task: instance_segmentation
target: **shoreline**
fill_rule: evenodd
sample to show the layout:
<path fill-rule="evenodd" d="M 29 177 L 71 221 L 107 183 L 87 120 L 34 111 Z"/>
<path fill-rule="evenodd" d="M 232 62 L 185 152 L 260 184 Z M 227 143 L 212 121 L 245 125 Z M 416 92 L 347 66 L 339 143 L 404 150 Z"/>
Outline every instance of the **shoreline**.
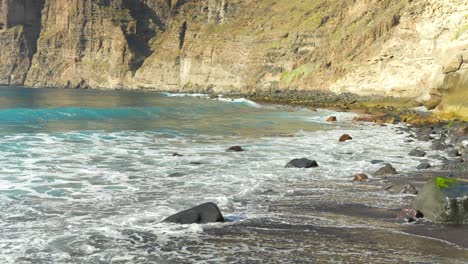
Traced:
<path fill-rule="evenodd" d="M 227 249 L 223 254 L 212 257 L 223 258 L 227 262 L 234 262 L 247 256 L 251 259 L 273 259 L 272 263 L 328 263 L 332 262 L 355 263 L 386 263 L 390 262 L 407 263 L 433 262 L 440 263 L 464 263 L 468 257 L 468 225 L 437 224 L 421 218 L 412 223 L 399 216 L 402 209 L 409 208 L 416 195 L 400 193 L 400 189 L 406 184 L 410 183 L 420 190 L 426 181 L 436 176 L 457 177 L 468 178 L 468 162 L 456 163 L 451 159 L 442 160 L 442 165 L 425 170 L 415 170 L 399 171 L 397 175 L 383 176 L 375 176 L 365 182 L 352 182 L 352 175 L 349 175 L 349 180 L 341 181 L 322 179 L 314 177 L 280 187 L 290 189 L 287 193 L 279 198 L 274 198 L 275 189 L 260 193 L 252 202 L 267 208 L 265 214 L 255 218 L 250 218 L 240 221 L 211 226 L 205 225 L 199 239 L 192 240 L 186 237 L 177 237 L 173 243 L 184 243 L 193 255 L 204 251 L 204 247 L 214 244 Z M 440 125 L 435 127 L 426 126 L 420 127 L 407 126 L 397 127 L 388 127 L 395 133 L 404 135 L 413 145 L 415 141 L 436 142 L 441 135 L 448 134 L 448 146 L 460 139 L 454 128 Z M 468 152 L 466 146 L 461 156 L 466 159 Z M 248 250 L 238 246 L 246 244 L 250 246 Z M 168 261 L 163 255 L 158 260 Z M 183 258 L 174 260 L 185 263 Z M 169 246 L 162 251 L 170 251 Z M 462 137 L 468 140 L 468 135 Z M 441 151 L 446 152 L 450 147 Z M 408 154 L 404 158 L 411 158 Z M 393 186 L 387 190 L 388 185 Z"/>

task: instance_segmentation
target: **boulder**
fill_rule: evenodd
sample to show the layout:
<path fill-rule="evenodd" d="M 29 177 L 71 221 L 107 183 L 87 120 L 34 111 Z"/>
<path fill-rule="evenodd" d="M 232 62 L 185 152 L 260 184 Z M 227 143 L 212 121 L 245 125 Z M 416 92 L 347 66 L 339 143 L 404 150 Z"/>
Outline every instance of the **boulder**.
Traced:
<path fill-rule="evenodd" d="M 426 218 L 434 222 L 439 223 L 462 224 L 468 224 L 468 180 L 441 177 L 437 177 L 428 181 L 421 190 L 413 203 L 413 208 L 423 213 Z"/>
<path fill-rule="evenodd" d="M 419 170 L 427 169 L 432 167 L 430 163 L 426 162 L 422 162 L 424 163 L 421 163 L 415 168 Z"/>
<path fill-rule="evenodd" d="M 383 176 L 392 175 L 398 174 L 398 173 L 394 167 L 390 164 L 388 163 L 386 164 L 375 172 L 374 174 L 379 176 Z"/>
<path fill-rule="evenodd" d="M 336 116 L 330 116 L 329 119 L 328 117 L 326 121 L 329 122 L 336 122 L 337 120 Z"/>
<path fill-rule="evenodd" d="M 353 181 L 364 181 L 368 180 L 368 176 L 366 174 L 362 173 L 359 173 L 355 175 L 354 174 Z"/>
<path fill-rule="evenodd" d="M 240 146 L 233 146 L 229 148 L 225 151 L 232 152 L 239 152 L 246 151 Z"/>
<path fill-rule="evenodd" d="M 443 73 L 445 74 L 458 71 L 463 63 L 463 58 L 462 54 L 458 54 L 443 66 Z"/>
<path fill-rule="evenodd" d="M 289 162 L 285 165 L 285 168 L 307 168 L 318 167 L 318 165 L 316 161 L 315 160 L 311 160 L 304 158 L 300 158 L 302 159 L 294 159 Z"/>
<path fill-rule="evenodd" d="M 215 222 L 224 222 L 224 218 L 217 205 L 211 202 L 201 204 L 189 209 L 182 211 L 167 218 L 162 221 L 165 222 L 181 224 L 201 224 Z"/>
<path fill-rule="evenodd" d="M 427 153 L 423 151 L 418 148 L 415 149 L 409 152 L 409 156 L 422 157 L 424 157 L 426 154 Z"/>
<path fill-rule="evenodd" d="M 351 136 L 347 134 L 343 134 L 339 139 L 339 142 L 344 142 L 348 140 L 352 140 L 352 137 Z"/>

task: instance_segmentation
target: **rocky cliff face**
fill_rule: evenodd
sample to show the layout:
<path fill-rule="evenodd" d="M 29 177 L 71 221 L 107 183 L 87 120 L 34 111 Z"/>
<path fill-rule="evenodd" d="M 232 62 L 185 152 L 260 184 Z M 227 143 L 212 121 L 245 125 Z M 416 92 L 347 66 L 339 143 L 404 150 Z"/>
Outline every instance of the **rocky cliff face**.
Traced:
<path fill-rule="evenodd" d="M 0 15 L 0 82 L 6 84 L 24 84 L 30 86 L 40 86 L 145 89 L 177 91 L 250 92 L 256 90 L 299 89 L 323 89 L 338 92 L 348 91 L 359 94 L 379 94 L 417 98 L 447 112 L 466 113 L 468 68 L 468 2 L 464 0 L 317 0 L 311 1 L 289 0 L 129 0 L 0 0 L 2 7 Z"/>
<path fill-rule="evenodd" d="M 36 51 L 36 47 L 35 43 L 38 37 L 40 30 L 40 15 L 43 2 L 34 0 L 0 0 L 0 84 L 7 85 L 23 85 L 26 75 L 30 66 L 32 57 Z"/>

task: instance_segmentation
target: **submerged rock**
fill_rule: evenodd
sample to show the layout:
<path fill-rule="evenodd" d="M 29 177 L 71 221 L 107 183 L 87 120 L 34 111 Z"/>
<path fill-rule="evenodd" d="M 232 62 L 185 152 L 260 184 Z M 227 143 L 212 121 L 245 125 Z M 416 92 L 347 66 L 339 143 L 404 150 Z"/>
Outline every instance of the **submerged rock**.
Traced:
<path fill-rule="evenodd" d="M 422 212 L 427 219 L 437 223 L 448 223 L 459 224 L 468 223 L 468 181 L 460 179 L 447 178 L 443 177 L 437 177 L 428 181 L 418 195 L 413 204 L 413 208 Z"/>
<path fill-rule="evenodd" d="M 457 157 L 461 156 L 460 152 L 456 149 L 449 149 L 451 150 L 447 151 L 448 156 L 451 157 Z"/>
<path fill-rule="evenodd" d="M 173 153 L 172 156 L 177 157 L 183 157 L 183 155 L 178 153 Z"/>
<path fill-rule="evenodd" d="M 389 185 L 384 187 L 383 189 L 386 191 L 393 193 L 407 194 L 411 194 L 415 195 L 419 193 L 418 192 L 416 188 L 411 183 L 403 184 L 405 185 L 398 183 L 393 183 Z"/>
<path fill-rule="evenodd" d="M 163 220 L 163 222 L 167 222 L 181 224 L 195 224 L 193 223 L 199 224 L 215 222 L 224 222 L 224 218 L 217 205 L 211 202 L 208 202 L 180 212 L 169 217 Z"/>
<path fill-rule="evenodd" d="M 246 151 L 240 146 L 233 146 L 229 148 L 225 151 L 232 152 L 239 152 Z"/>
<path fill-rule="evenodd" d="M 371 160 L 370 163 L 373 164 L 383 163 L 385 161 L 383 160 Z"/>
<path fill-rule="evenodd" d="M 388 163 L 386 164 L 375 172 L 374 174 L 377 175 L 382 176 L 393 175 L 398 174 L 398 173 L 394 167 L 390 164 Z"/>
<path fill-rule="evenodd" d="M 368 180 L 368 176 L 366 174 L 362 173 L 359 173 L 355 175 L 354 174 L 353 181 L 364 181 Z"/>
<path fill-rule="evenodd" d="M 438 140 L 436 140 L 432 142 L 431 147 L 432 150 L 443 150 L 447 148 L 447 146 L 444 141 Z"/>
<path fill-rule="evenodd" d="M 182 177 L 186 175 L 187 174 L 177 172 L 176 173 L 172 173 L 167 176 L 173 178 Z"/>
<path fill-rule="evenodd" d="M 427 169 L 432 167 L 430 163 L 426 162 L 424 162 L 420 164 L 415 168 L 419 170 Z"/>
<path fill-rule="evenodd" d="M 329 119 L 328 117 L 326 121 L 329 122 L 336 122 L 337 120 L 336 116 L 330 116 Z"/>
<path fill-rule="evenodd" d="M 426 154 L 427 153 L 423 151 L 418 148 L 415 149 L 409 152 L 410 157 L 411 156 L 420 157 L 424 157 Z"/>
<path fill-rule="evenodd" d="M 351 136 L 347 134 L 343 134 L 339 139 L 339 142 L 344 142 L 348 140 L 352 140 L 352 137 Z"/>
<path fill-rule="evenodd" d="M 306 158 L 303 158 L 299 159 L 294 159 L 289 162 L 285 165 L 285 168 L 307 168 L 318 167 L 318 165 L 316 161 L 314 160 L 310 160 Z"/>

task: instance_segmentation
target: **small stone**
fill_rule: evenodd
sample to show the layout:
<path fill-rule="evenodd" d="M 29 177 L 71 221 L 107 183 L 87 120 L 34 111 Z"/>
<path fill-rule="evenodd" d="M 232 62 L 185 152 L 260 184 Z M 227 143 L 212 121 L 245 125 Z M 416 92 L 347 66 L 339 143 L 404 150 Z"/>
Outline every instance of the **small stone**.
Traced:
<path fill-rule="evenodd" d="M 385 161 L 383 160 L 371 160 L 370 163 L 373 164 L 383 163 Z"/>
<path fill-rule="evenodd" d="M 302 159 L 294 159 L 289 162 L 285 165 L 285 168 L 307 168 L 318 167 L 318 165 L 316 161 L 315 160 L 311 160 L 304 158 L 300 158 Z"/>
<path fill-rule="evenodd" d="M 430 163 L 426 162 L 424 162 L 420 164 L 417 166 L 418 171 L 419 170 L 427 169 L 432 167 Z"/>
<path fill-rule="evenodd" d="M 417 188 L 416 190 L 415 186 L 410 183 L 409 183 L 405 185 L 404 185 L 401 191 L 399 192 L 402 194 L 410 194 L 417 195 L 418 193 Z"/>
<path fill-rule="evenodd" d="M 416 221 L 416 219 L 421 218 L 425 217 L 424 216 L 421 212 L 414 209 L 402 209 L 402 210 L 398 215 L 399 218 L 403 218 L 404 219 L 408 222 L 410 223 Z"/>
<path fill-rule="evenodd" d="M 348 140 L 352 140 L 352 137 L 351 136 L 347 134 L 343 134 L 339 139 L 339 142 L 344 142 Z"/>
<path fill-rule="evenodd" d="M 330 116 L 329 119 L 328 117 L 326 121 L 329 122 L 336 122 L 337 120 L 336 116 Z"/>
<path fill-rule="evenodd" d="M 177 157 L 183 157 L 183 155 L 178 153 L 173 153 L 172 156 Z"/>
<path fill-rule="evenodd" d="M 232 152 L 239 152 L 246 151 L 240 146 L 233 146 L 229 148 L 225 151 Z"/>
<path fill-rule="evenodd" d="M 354 174 L 353 181 L 364 181 L 368 180 L 368 176 L 366 174 L 362 173 L 359 173 L 355 175 Z"/>
<path fill-rule="evenodd" d="M 374 174 L 379 176 L 383 176 L 392 175 L 398 174 L 398 173 L 394 167 L 390 164 L 386 163 L 388 164 L 386 164 L 375 172 Z"/>
<path fill-rule="evenodd" d="M 426 154 L 427 153 L 423 151 L 417 148 L 409 152 L 409 156 L 422 157 L 424 157 Z"/>

